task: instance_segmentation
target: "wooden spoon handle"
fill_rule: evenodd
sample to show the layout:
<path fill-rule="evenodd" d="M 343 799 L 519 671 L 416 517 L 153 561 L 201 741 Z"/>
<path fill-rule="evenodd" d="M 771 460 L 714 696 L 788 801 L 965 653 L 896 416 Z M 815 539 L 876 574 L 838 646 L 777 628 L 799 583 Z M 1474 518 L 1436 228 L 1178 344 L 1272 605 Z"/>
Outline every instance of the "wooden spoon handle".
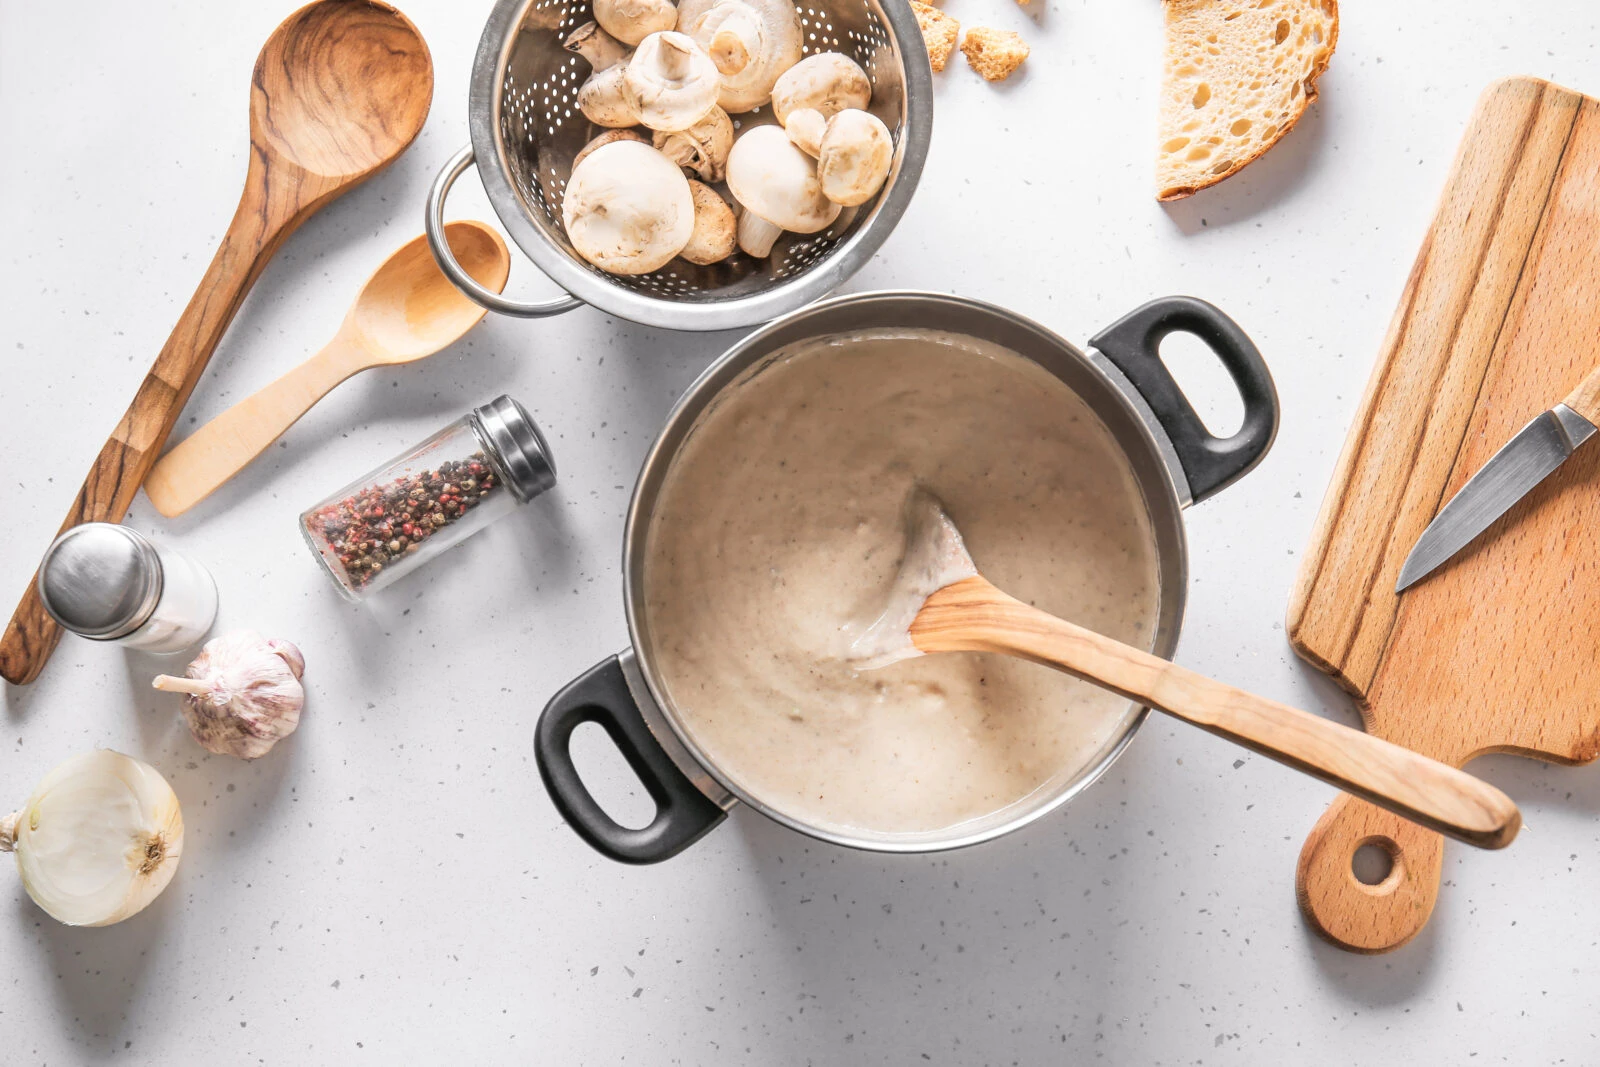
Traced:
<path fill-rule="evenodd" d="M 1461 771 L 1381 739 L 1199 675 L 1153 655 L 1055 617 L 1012 598 L 979 576 L 952 584 L 930 596 L 910 629 L 914 644 L 922 651 L 990 651 L 1017 655 L 1053 667 L 1170 714 L 1318 778 L 1427 827 L 1486 849 L 1508 846 L 1520 827 L 1520 813 L 1512 801 L 1496 788 Z"/>
<path fill-rule="evenodd" d="M 350 376 L 366 368 L 371 354 L 341 338 L 265 387 L 208 422 L 161 457 L 143 483 L 147 494 L 159 512 L 168 517 L 177 516 L 197 504 L 257 457 L 325 395 Z"/>
<path fill-rule="evenodd" d="M 216 347 L 248 291 L 270 257 L 318 201 L 304 202 L 297 197 L 306 191 L 291 174 L 282 174 L 281 185 L 270 195 L 258 152 L 254 153 L 240 205 L 203 279 L 123 416 L 95 460 L 60 530 L 91 521 L 121 522 Z M 28 586 L 0 641 L 0 677 L 20 686 L 36 679 L 60 638 L 60 629 L 45 611 L 37 591 L 36 577 Z"/>

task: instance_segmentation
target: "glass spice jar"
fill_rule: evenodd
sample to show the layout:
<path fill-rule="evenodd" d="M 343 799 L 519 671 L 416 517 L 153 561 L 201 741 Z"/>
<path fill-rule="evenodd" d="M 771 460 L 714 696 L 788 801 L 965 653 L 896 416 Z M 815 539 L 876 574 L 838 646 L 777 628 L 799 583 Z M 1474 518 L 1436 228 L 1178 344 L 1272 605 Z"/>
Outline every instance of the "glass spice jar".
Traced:
<path fill-rule="evenodd" d="M 301 514 L 301 533 L 344 596 L 355 601 L 403 577 L 553 486 L 557 475 L 548 445 L 534 421 L 518 402 L 504 395 L 473 411 Z"/>

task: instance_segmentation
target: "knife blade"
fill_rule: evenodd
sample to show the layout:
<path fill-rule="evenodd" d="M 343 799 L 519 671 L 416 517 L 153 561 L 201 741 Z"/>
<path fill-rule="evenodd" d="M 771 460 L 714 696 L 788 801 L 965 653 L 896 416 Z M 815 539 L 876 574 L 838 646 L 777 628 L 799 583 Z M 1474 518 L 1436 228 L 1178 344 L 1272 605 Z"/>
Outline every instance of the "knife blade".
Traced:
<path fill-rule="evenodd" d="M 1421 580 L 1457 554 L 1566 461 L 1574 451 L 1598 432 L 1594 423 L 1563 402 L 1534 418 L 1487 462 L 1439 512 L 1414 545 L 1403 566 L 1395 589 L 1397 594 Z"/>

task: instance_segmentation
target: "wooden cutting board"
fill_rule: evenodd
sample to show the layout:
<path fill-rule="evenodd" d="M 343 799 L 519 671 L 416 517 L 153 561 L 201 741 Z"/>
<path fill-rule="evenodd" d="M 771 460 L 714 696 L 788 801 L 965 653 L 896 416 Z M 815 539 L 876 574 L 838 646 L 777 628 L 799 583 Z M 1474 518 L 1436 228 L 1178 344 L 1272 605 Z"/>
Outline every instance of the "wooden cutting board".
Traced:
<path fill-rule="evenodd" d="M 1585 763 L 1600 755 L 1600 450 L 1584 448 L 1465 552 L 1401 596 L 1392 591 L 1404 558 L 1437 510 L 1530 418 L 1559 401 L 1600 361 L 1600 102 L 1537 79 L 1515 78 L 1493 84 L 1480 100 L 1400 302 L 1319 516 L 1291 601 L 1287 629 L 1297 652 L 1357 697 L 1368 731 L 1458 766 L 1486 752 L 1510 752 L 1561 763 Z M 1381 952 L 1402 945 L 1426 925 L 1439 891 L 1443 838 L 1343 794 L 1314 827 L 1301 853 L 1296 888 L 1307 920 L 1330 941 L 1356 952 Z M 1376 886 L 1361 884 L 1351 871 L 1354 852 L 1368 842 L 1384 848 L 1395 861 L 1389 876 Z"/>

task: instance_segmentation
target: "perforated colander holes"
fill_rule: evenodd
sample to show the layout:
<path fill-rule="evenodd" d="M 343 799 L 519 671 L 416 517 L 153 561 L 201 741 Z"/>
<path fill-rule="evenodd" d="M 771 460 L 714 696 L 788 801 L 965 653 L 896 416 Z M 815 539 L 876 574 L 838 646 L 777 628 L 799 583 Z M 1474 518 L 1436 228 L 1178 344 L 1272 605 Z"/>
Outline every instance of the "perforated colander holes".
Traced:
<path fill-rule="evenodd" d="M 820 261 L 838 243 L 838 237 L 818 236 L 805 239 L 796 239 L 786 250 L 783 261 L 774 272 L 774 277 L 781 279 L 800 273 Z"/>
<path fill-rule="evenodd" d="M 800 9 L 803 43 L 803 50 L 807 55 L 824 51 L 842 51 L 843 47 L 830 16 L 827 12 L 808 7 Z"/>

